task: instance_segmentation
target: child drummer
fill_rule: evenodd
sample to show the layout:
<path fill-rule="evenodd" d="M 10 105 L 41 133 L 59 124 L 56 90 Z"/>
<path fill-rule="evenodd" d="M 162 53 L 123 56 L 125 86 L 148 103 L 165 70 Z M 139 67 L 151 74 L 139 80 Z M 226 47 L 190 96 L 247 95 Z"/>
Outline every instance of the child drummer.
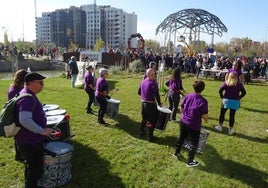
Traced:
<path fill-rule="evenodd" d="M 178 140 L 177 138 L 176 149 L 174 155 L 175 156 L 179 157 L 180 155 L 181 149 L 185 139 L 190 135 L 190 138 L 193 146 L 189 149 L 187 165 L 189 167 L 195 166 L 199 165 L 198 161 L 195 161 L 194 158 L 198 146 L 200 135 L 202 119 L 206 122 L 207 122 L 208 118 L 208 103 L 207 101 L 201 94 L 205 87 L 205 83 L 202 81 L 196 81 L 193 83 L 193 87 L 195 92 L 190 94 L 186 95 L 181 105 L 181 109 L 180 130 L 180 134 Z"/>

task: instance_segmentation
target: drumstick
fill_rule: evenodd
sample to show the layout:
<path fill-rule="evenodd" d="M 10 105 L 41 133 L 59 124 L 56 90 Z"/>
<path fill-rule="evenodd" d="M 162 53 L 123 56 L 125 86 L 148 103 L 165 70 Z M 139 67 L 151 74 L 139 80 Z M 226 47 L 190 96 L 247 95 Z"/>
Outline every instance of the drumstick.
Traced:
<path fill-rule="evenodd" d="M 110 97 L 120 89 L 117 88 L 115 89 L 114 89 L 111 95 L 110 96 Z"/>

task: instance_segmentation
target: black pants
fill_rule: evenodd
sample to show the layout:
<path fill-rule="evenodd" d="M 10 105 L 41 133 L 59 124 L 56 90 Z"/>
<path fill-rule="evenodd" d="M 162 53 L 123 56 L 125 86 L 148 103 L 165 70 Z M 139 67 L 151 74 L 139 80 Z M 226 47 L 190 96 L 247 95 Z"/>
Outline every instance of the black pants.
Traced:
<path fill-rule="evenodd" d="M 107 106 L 108 102 L 107 102 L 106 98 L 98 96 L 97 98 L 96 96 L 96 99 L 100 106 L 98 113 L 98 121 L 103 121 L 104 116 L 107 110 Z"/>
<path fill-rule="evenodd" d="M 176 116 L 178 111 L 178 108 L 180 100 L 180 95 L 179 93 L 169 92 L 168 96 L 169 104 L 169 109 L 172 111 L 171 120 L 176 120 Z"/>
<path fill-rule="evenodd" d="M 142 101 L 141 105 L 142 123 L 141 121 L 140 133 L 144 133 L 144 130 L 147 124 L 148 132 L 148 139 L 150 142 L 153 138 L 153 134 L 155 126 L 157 122 L 158 116 L 158 112 L 157 107 L 155 103 L 143 102 Z"/>
<path fill-rule="evenodd" d="M 235 116 L 236 110 L 232 109 L 229 109 L 230 110 L 229 115 L 229 127 L 233 128 L 232 127 L 234 126 L 235 120 Z M 219 123 L 222 125 L 224 121 L 225 117 L 225 114 L 228 109 L 226 109 L 222 106 L 221 109 L 219 119 Z"/>
<path fill-rule="evenodd" d="M 188 126 L 186 125 L 181 121 L 180 122 L 180 134 L 178 140 L 177 138 L 176 149 L 175 153 L 180 153 L 185 139 L 186 139 L 189 135 L 192 143 L 192 146 L 189 151 L 188 156 L 188 158 L 187 163 L 188 163 L 192 162 L 196 153 L 196 151 L 198 147 L 199 140 L 200 134 L 200 129 L 199 131 L 192 129 Z"/>
<path fill-rule="evenodd" d="M 90 89 L 86 89 L 88 90 L 85 90 L 88 95 L 88 100 L 87 107 L 86 108 L 88 113 L 91 109 L 91 106 L 95 98 L 94 90 Z"/>
<path fill-rule="evenodd" d="M 19 149 L 19 150 L 24 158 L 25 160 L 25 173 L 24 171 L 25 179 L 25 188 L 35 188 L 39 187 L 37 185 L 38 180 L 42 177 L 43 169 L 43 158 L 44 152 L 43 145 L 42 143 L 34 144 L 24 144 L 18 143 Z"/>

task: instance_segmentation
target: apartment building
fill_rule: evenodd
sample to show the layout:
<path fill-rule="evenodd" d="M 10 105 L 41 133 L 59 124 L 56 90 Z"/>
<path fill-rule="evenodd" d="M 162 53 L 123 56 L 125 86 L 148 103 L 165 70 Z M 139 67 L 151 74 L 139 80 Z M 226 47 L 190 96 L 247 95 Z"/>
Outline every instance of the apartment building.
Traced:
<path fill-rule="evenodd" d="M 84 48 L 89 49 L 93 48 L 97 40 L 100 38 L 104 41 L 105 47 L 115 49 L 119 48 L 125 50 L 127 46 L 128 39 L 130 35 L 137 32 L 137 15 L 134 13 L 129 14 L 120 9 L 115 8 L 108 5 L 106 6 L 98 6 L 95 4 L 91 4 L 87 5 L 82 5 L 78 8 L 73 6 L 67 9 L 62 9 L 56 10 L 50 13 L 42 14 L 42 18 L 37 18 L 36 31 L 36 37 L 40 46 L 43 43 L 54 43 L 56 46 L 67 47 L 72 43 L 76 44 L 80 48 Z M 49 36 L 49 40 L 44 40 L 45 36 Z"/>

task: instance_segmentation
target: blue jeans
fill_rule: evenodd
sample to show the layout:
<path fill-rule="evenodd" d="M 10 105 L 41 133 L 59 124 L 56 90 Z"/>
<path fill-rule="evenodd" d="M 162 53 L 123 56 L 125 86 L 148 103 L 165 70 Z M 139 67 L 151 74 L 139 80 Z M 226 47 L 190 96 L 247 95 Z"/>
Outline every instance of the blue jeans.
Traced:
<path fill-rule="evenodd" d="M 71 87 L 74 88 L 75 88 L 75 85 L 77 78 L 78 75 L 76 74 L 72 74 L 71 77 Z"/>

